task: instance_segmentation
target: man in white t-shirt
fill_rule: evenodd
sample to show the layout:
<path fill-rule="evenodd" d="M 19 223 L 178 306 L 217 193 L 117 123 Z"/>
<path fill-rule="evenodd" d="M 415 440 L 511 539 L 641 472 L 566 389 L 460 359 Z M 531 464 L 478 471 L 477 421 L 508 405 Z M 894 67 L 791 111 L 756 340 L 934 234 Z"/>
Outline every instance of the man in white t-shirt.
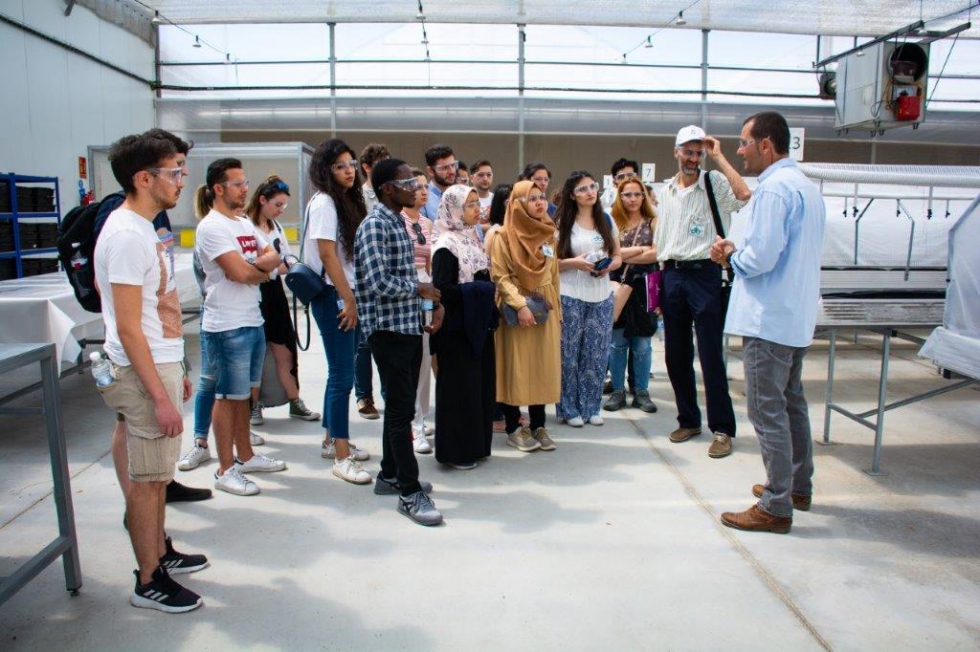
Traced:
<path fill-rule="evenodd" d="M 240 216 L 248 195 L 248 183 L 240 160 L 225 157 L 211 163 L 206 173 L 206 184 L 197 190 L 196 206 L 211 208 L 196 228 L 196 250 L 205 275 L 201 333 L 214 377 L 216 398 L 212 421 L 218 455 L 219 467 L 215 475 L 215 488 L 238 495 L 253 495 L 259 493 L 258 487 L 245 473 L 283 471 L 286 463 L 253 452 L 250 441 L 250 399 L 252 388 L 260 386 L 265 350 L 265 343 L 258 285 L 274 276 L 282 260 L 249 219 Z"/>
<path fill-rule="evenodd" d="M 109 158 L 113 173 L 127 197 L 110 216 L 100 234 L 94 253 L 96 281 L 100 290 L 105 331 L 105 351 L 111 363 L 113 383 L 99 388 L 107 405 L 126 421 L 130 486 L 125 492 L 128 529 L 137 560 L 136 585 L 130 601 L 133 606 L 175 613 L 190 611 L 204 604 L 201 597 L 170 579 L 170 574 L 189 573 L 205 568 L 209 563 L 203 555 L 186 555 L 175 551 L 164 531 L 166 485 L 172 480 L 183 428 L 180 405 L 190 397 L 191 385 L 185 374 L 181 311 L 172 261 L 151 223 L 159 212 L 176 206 L 186 173 L 186 154 L 190 146 L 168 133 L 157 130 L 122 138 L 111 147 Z"/>
<path fill-rule="evenodd" d="M 490 161 L 482 159 L 475 162 L 471 169 L 471 181 L 472 185 L 477 191 L 478 197 L 480 204 L 480 220 L 484 223 L 488 223 L 490 207 L 493 199 L 493 193 L 491 189 L 494 175 Z"/>

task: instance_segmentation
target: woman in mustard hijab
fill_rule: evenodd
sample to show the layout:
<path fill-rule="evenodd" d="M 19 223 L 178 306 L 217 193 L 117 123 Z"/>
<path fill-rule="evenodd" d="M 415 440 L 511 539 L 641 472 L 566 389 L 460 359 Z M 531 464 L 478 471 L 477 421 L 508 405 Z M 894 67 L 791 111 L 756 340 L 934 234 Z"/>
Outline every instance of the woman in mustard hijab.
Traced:
<path fill-rule="evenodd" d="M 545 428 L 545 406 L 560 399 L 560 333 L 561 311 L 558 268 L 555 255 L 555 224 L 547 215 L 548 201 L 546 195 L 530 181 L 521 181 L 514 185 L 504 225 L 491 242 L 491 276 L 499 295 L 499 305 L 503 319 L 495 335 L 497 376 L 496 381 L 496 400 L 503 404 L 508 444 L 524 452 L 537 450 L 552 451 L 557 447 Z M 523 404 L 529 407 L 530 427 L 520 426 L 520 408 Z"/>

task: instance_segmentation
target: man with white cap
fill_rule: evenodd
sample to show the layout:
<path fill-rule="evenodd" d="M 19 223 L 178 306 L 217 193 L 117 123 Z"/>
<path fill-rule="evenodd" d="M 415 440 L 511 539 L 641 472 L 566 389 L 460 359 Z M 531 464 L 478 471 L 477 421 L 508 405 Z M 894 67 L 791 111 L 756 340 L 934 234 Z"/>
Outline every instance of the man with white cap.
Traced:
<path fill-rule="evenodd" d="M 751 197 L 751 192 L 742 178 L 721 152 L 720 142 L 696 126 L 683 127 L 676 135 L 674 153 L 680 171 L 664 186 L 659 196 L 658 219 L 654 241 L 663 270 L 661 306 L 664 322 L 665 360 L 677 407 L 679 427 L 670 434 L 670 440 L 678 444 L 702 433 L 702 426 L 693 365 L 694 349 L 692 326 L 697 337 L 697 346 L 706 398 L 708 426 L 714 437 L 707 454 L 712 458 L 729 456 L 736 431 L 735 419 L 728 387 L 723 348 L 724 304 L 722 294 L 722 268 L 710 259 L 709 252 L 716 235 L 727 236 L 731 213 L 740 210 Z M 706 155 L 721 171 L 705 172 L 700 169 Z M 724 233 L 719 234 L 715 222 L 720 222 Z"/>

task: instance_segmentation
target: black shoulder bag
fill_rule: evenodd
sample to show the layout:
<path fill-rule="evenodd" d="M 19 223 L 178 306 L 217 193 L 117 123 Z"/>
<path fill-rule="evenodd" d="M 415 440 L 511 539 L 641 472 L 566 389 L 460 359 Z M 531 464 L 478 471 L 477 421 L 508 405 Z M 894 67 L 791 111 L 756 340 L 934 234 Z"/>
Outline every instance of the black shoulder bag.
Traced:
<path fill-rule="evenodd" d="M 705 171 L 704 176 L 706 190 L 716 232 L 722 239 L 726 238 L 717 203 L 710 178 L 710 172 Z M 721 280 L 721 293 L 722 315 L 727 314 L 732 285 L 734 281 L 734 270 L 729 266 L 725 271 L 725 275 Z"/>

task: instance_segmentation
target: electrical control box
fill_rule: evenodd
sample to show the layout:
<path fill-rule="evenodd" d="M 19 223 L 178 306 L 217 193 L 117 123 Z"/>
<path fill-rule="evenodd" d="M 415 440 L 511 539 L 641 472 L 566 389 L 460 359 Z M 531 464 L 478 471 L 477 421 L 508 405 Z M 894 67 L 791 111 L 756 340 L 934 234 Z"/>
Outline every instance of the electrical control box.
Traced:
<path fill-rule="evenodd" d="M 839 63 L 836 75 L 837 86 L 835 128 L 841 131 L 858 130 L 876 132 L 907 125 L 916 126 L 925 120 L 926 94 L 928 86 L 929 44 L 887 41 L 874 44 L 847 56 Z"/>

